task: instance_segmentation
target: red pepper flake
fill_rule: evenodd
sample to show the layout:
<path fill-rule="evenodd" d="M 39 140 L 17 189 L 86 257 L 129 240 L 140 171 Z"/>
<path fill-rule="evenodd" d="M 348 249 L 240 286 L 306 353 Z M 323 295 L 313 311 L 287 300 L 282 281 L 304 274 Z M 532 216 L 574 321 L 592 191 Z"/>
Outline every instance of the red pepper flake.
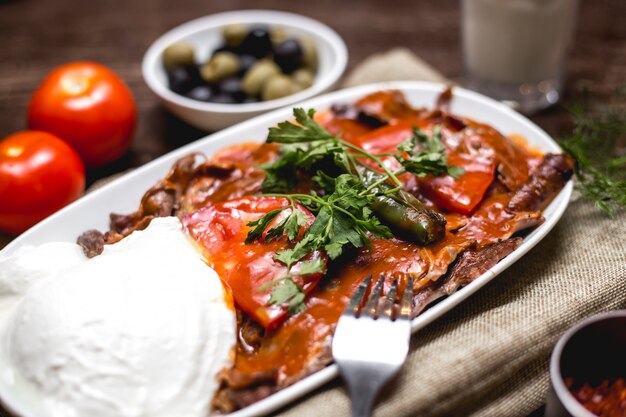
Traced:
<path fill-rule="evenodd" d="M 605 379 L 599 385 L 594 387 L 587 383 L 584 384 L 578 388 L 574 389 L 574 383 L 573 378 L 565 378 L 565 384 L 573 395 L 586 409 L 600 417 L 626 417 L 626 382 L 623 378 L 611 379 Z"/>

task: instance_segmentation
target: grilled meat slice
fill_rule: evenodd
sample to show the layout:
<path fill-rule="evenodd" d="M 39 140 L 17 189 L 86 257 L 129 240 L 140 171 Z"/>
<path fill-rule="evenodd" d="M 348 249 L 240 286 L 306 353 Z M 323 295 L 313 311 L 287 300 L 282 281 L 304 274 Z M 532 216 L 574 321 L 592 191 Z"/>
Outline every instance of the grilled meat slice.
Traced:
<path fill-rule="evenodd" d="M 549 154 L 545 155 L 543 160 L 539 166 L 533 173 L 527 183 L 522 185 L 512 197 L 507 207 L 510 211 L 518 212 L 525 211 L 536 211 L 545 208 L 554 197 L 564 186 L 573 174 L 573 160 L 564 154 Z"/>
<path fill-rule="evenodd" d="M 436 300 L 454 293 L 461 287 L 468 285 L 503 259 L 516 249 L 522 243 L 523 239 L 518 237 L 514 237 L 479 249 L 471 249 L 466 251 L 461 254 L 445 276 L 435 283 L 422 289 L 415 294 L 412 317 L 415 317 Z"/>
<path fill-rule="evenodd" d="M 276 384 L 276 371 L 263 371 L 248 373 L 242 373 L 233 368 L 229 369 L 224 369 L 218 374 L 217 379 L 221 382 L 222 386 L 228 386 L 228 389 L 220 389 L 214 397 L 212 401 L 212 408 L 224 414 L 230 413 L 267 397 L 280 389 Z"/>
<path fill-rule="evenodd" d="M 469 250 L 463 253 L 457 260 L 442 283 L 441 288 L 446 295 L 452 295 L 457 289 L 470 283 L 494 266 L 501 260 L 507 256 L 521 245 L 523 239 L 519 237 L 515 237 L 491 245 L 478 250 Z"/>
<path fill-rule="evenodd" d="M 102 253 L 104 247 L 105 241 L 105 237 L 100 231 L 96 230 L 88 230 L 79 236 L 76 243 L 80 246 L 85 254 L 88 258 L 92 258 Z"/>

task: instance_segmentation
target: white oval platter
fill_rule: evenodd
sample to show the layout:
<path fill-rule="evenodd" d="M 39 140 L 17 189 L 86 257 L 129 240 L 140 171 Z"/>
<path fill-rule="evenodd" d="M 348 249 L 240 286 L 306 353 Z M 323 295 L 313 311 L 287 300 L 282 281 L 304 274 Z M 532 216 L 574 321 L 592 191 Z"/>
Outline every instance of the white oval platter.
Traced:
<path fill-rule="evenodd" d="M 109 212 L 130 213 L 136 209 L 144 192 L 168 172 L 173 163 L 179 158 L 191 152 L 202 152 L 209 155 L 226 146 L 243 142 L 260 142 L 265 140 L 268 128 L 292 117 L 292 108 L 283 108 L 254 118 L 213 134 L 180 148 L 149 163 L 87 195 L 36 225 L 13 241 L 1 251 L 4 255 L 25 244 L 34 245 L 52 241 L 65 241 L 74 242 L 81 233 L 89 229 L 108 230 Z M 451 106 L 452 113 L 492 125 L 505 135 L 515 134 L 523 136 L 531 146 L 545 152 L 560 153 L 561 149 L 549 135 L 526 118 L 502 104 L 479 94 L 455 86 Z M 525 237 L 521 246 L 503 260 L 470 284 L 437 304 L 413 320 L 412 327 L 415 333 L 466 299 L 508 267 L 518 260 L 548 234 L 558 221 L 567 207 L 573 187 L 570 181 L 544 211 L 545 222 Z M 421 82 L 402 81 L 367 85 L 333 92 L 298 104 L 298 107 L 325 109 L 336 103 L 349 103 L 371 92 L 393 89 L 402 91 L 414 107 L 433 107 L 439 94 L 445 89 L 445 85 Z M 330 366 L 252 405 L 228 415 L 232 417 L 246 417 L 263 415 L 282 407 L 336 377 L 339 373 L 335 364 Z M 0 397 L 7 408 L 16 414 L 25 417 L 40 417 L 28 412 L 29 407 L 13 395 L 11 391 L 0 385 Z"/>

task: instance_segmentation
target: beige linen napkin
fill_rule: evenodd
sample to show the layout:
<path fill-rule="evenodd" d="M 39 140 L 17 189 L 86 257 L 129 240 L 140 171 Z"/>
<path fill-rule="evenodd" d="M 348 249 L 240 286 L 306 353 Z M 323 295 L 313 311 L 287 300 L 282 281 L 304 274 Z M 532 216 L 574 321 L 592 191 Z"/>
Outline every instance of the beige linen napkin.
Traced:
<path fill-rule="evenodd" d="M 374 413 L 376 417 L 429 416 L 523 417 L 537 409 L 544 401 L 549 382 L 548 371 L 549 355 L 558 337 L 575 322 L 594 313 L 626 307 L 626 214 L 609 220 L 589 203 L 575 196 L 563 217 L 552 232 L 538 245 L 511 267 L 455 309 L 412 337 L 410 355 L 400 375 L 381 396 Z M 406 50 L 396 50 L 368 58 L 347 77 L 346 84 L 350 85 L 395 79 L 440 81 L 444 78 Z M 336 381 L 275 415 L 289 417 L 348 416 L 350 403 L 349 398 L 340 381 Z"/>
<path fill-rule="evenodd" d="M 349 87 L 373 83 L 391 81 L 408 81 L 406 80 L 440 82 L 445 83 L 451 82 L 426 62 L 412 53 L 411 51 L 405 48 L 395 48 L 389 51 L 375 54 L 367 58 L 347 75 L 343 83 L 342 87 Z"/>

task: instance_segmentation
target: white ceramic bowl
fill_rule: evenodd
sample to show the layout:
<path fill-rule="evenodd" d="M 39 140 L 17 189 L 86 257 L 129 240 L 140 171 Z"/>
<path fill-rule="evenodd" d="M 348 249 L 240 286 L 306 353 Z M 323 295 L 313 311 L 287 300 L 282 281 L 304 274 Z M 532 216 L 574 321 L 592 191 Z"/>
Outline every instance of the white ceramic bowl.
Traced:
<path fill-rule="evenodd" d="M 284 12 L 264 10 L 245 10 L 228 12 L 211 15 L 194 20 L 174 28 L 157 39 L 149 48 L 143 58 L 142 67 L 143 76 L 150 89 L 157 94 L 166 107 L 177 116 L 193 126 L 208 131 L 218 130 L 271 110 L 291 105 L 329 90 L 334 87 L 345 70 L 348 56 L 346 45 L 338 34 L 327 26 L 315 20 L 300 15 Z M 232 23 L 253 24 L 265 24 L 271 27 L 280 27 L 289 35 L 296 37 L 308 37 L 316 43 L 319 63 L 314 84 L 309 88 L 292 95 L 278 99 L 257 103 L 235 104 L 223 104 L 197 101 L 175 93 L 168 88 L 166 73 L 161 61 L 162 53 L 166 47 L 177 41 L 186 41 L 195 46 L 197 62 L 206 62 L 213 50 L 220 46 L 222 42 L 221 30 L 225 26 Z"/>

